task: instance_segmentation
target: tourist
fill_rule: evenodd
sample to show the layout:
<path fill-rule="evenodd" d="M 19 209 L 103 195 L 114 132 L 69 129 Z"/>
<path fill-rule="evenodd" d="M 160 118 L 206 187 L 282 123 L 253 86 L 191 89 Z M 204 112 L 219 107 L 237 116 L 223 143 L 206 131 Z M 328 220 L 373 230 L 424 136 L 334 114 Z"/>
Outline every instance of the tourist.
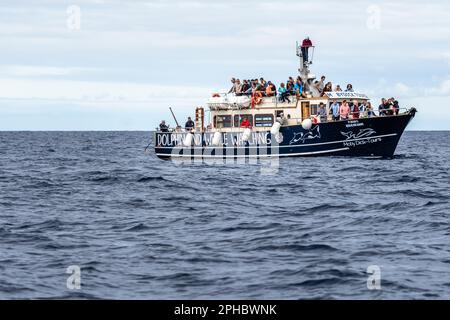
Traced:
<path fill-rule="evenodd" d="M 348 84 L 346 89 L 345 92 L 354 92 L 352 85 L 353 84 Z"/>
<path fill-rule="evenodd" d="M 349 114 L 350 112 L 350 108 L 346 100 L 344 100 L 341 105 L 340 108 L 340 120 L 348 120 Z"/>
<path fill-rule="evenodd" d="M 283 103 L 287 101 L 289 104 L 290 102 L 288 95 L 287 88 L 286 88 L 284 83 L 281 83 L 279 89 L 278 88 L 279 97 L 279 101 Z"/>
<path fill-rule="evenodd" d="M 243 80 L 243 83 L 241 89 L 242 94 L 243 94 L 247 95 L 249 90 L 250 88 L 251 90 L 251 87 L 248 82 L 248 80 Z"/>
<path fill-rule="evenodd" d="M 322 94 L 325 87 L 325 81 L 326 77 L 324 76 L 323 75 L 318 83 L 318 86 L 317 87 L 319 92 Z"/>
<path fill-rule="evenodd" d="M 332 117 L 333 121 L 338 121 L 340 118 L 340 104 L 336 101 L 338 100 L 334 100 L 334 101 L 330 108 L 331 109 Z"/>
<path fill-rule="evenodd" d="M 332 83 L 330 82 L 328 82 L 325 86 L 322 91 L 322 96 L 323 96 L 328 92 L 332 92 Z"/>
<path fill-rule="evenodd" d="M 234 93 L 235 91 L 235 82 L 236 82 L 235 78 L 231 78 L 232 87 L 231 88 L 228 93 L 231 94 L 229 93 Z"/>
<path fill-rule="evenodd" d="M 166 124 L 165 120 L 162 120 L 160 124 L 159 123 L 159 128 L 161 132 L 168 132 L 169 130 L 168 131 L 169 127 Z"/>
<path fill-rule="evenodd" d="M 379 116 L 386 116 L 388 114 L 386 109 L 389 108 L 387 104 L 387 102 L 385 98 L 382 98 L 381 100 L 381 104 L 379 105 L 378 112 L 379 112 Z"/>
<path fill-rule="evenodd" d="M 267 87 L 267 83 L 264 79 L 264 78 L 261 77 L 260 79 L 260 83 L 264 89 Z"/>
<path fill-rule="evenodd" d="M 373 109 L 370 102 L 367 102 L 365 108 L 365 113 L 366 117 L 372 117 L 376 116 L 374 111 L 373 110 Z"/>
<path fill-rule="evenodd" d="M 262 93 L 264 96 L 265 94 L 265 90 L 266 90 L 265 86 L 264 79 L 261 78 L 261 82 L 258 82 L 257 78 L 256 81 L 256 91 L 258 91 Z"/>
<path fill-rule="evenodd" d="M 188 119 L 186 123 L 185 124 L 185 130 L 188 131 L 192 131 L 195 125 L 191 118 L 192 117 L 188 117 Z"/>
<path fill-rule="evenodd" d="M 303 82 L 299 76 L 297 79 L 297 81 L 294 86 L 294 90 L 298 98 L 299 97 L 306 97 L 303 90 Z"/>
<path fill-rule="evenodd" d="M 335 92 L 342 92 L 342 89 L 340 85 L 337 85 L 335 89 Z"/>
<path fill-rule="evenodd" d="M 274 84 L 270 81 L 267 82 L 266 91 L 266 96 L 270 97 L 272 96 L 276 96 L 276 88 Z"/>
<path fill-rule="evenodd" d="M 313 46 L 312 42 L 308 37 L 304 39 L 302 43 L 301 50 L 303 58 L 303 64 L 306 66 L 309 61 L 309 56 L 308 54 L 309 48 Z"/>
<path fill-rule="evenodd" d="M 327 122 L 327 113 L 325 108 L 325 104 L 322 102 L 320 102 L 317 114 L 318 118 L 319 116 L 320 122 Z"/>
<path fill-rule="evenodd" d="M 240 96 L 242 93 L 242 85 L 240 81 L 240 79 L 236 79 L 235 82 L 235 89 L 234 91 L 237 96 Z"/>
<path fill-rule="evenodd" d="M 399 103 L 393 96 L 391 99 L 393 107 L 394 114 L 397 115 L 399 114 Z"/>
<path fill-rule="evenodd" d="M 352 106 L 352 118 L 354 119 L 358 119 L 360 115 L 360 109 L 359 111 L 358 101 L 356 100 L 354 100 Z"/>
<path fill-rule="evenodd" d="M 287 96 L 290 95 L 294 95 L 294 81 L 292 77 L 289 77 L 289 80 L 287 81 L 286 88 Z"/>
<path fill-rule="evenodd" d="M 320 89 L 320 85 L 319 81 L 316 80 L 312 85 L 310 81 L 309 90 L 310 91 L 313 97 L 320 97 L 321 95 Z"/>
<path fill-rule="evenodd" d="M 248 118 L 244 118 L 241 123 L 241 127 L 247 128 L 251 127 L 251 124 Z"/>

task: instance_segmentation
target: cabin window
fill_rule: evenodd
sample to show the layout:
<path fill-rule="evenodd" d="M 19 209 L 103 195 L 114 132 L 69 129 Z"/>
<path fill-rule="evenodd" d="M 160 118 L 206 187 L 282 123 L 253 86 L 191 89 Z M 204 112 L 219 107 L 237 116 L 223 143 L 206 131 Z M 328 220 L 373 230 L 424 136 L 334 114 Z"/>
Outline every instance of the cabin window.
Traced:
<path fill-rule="evenodd" d="M 317 115 L 318 113 L 318 105 L 316 104 L 311 104 L 310 107 L 310 114 L 313 115 Z"/>
<path fill-rule="evenodd" d="M 250 114 L 246 114 L 242 115 L 234 115 L 234 127 L 240 127 L 242 122 L 244 119 L 248 119 L 250 123 L 251 126 L 253 126 L 253 116 Z"/>
<path fill-rule="evenodd" d="M 257 114 L 259 115 L 255 115 L 255 127 L 271 127 L 273 124 L 274 120 L 274 116 L 271 114 Z"/>
<path fill-rule="evenodd" d="M 217 128 L 231 128 L 232 126 L 232 122 L 231 115 L 219 115 L 214 117 L 214 121 L 216 129 Z"/>

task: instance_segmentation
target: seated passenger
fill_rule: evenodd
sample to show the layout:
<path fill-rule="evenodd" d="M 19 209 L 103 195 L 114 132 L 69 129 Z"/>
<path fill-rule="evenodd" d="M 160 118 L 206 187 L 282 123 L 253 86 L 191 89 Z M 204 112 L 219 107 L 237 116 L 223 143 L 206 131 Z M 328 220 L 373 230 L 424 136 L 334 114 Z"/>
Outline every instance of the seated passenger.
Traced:
<path fill-rule="evenodd" d="M 346 89 L 345 92 L 354 92 L 353 88 L 351 84 L 348 84 Z"/>
<path fill-rule="evenodd" d="M 247 95 L 248 93 L 249 88 L 250 90 L 250 85 L 249 85 L 247 80 L 243 80 L 243 83 L 241 89 L 242 94 L 243 94 Z"/>
<path fill-rule="evenodd" d="M 262 93 L 264 97 L 265 94 L 265 91 L 266 89 L 264 85 L 264 84 L 258 82 L 258 80 L 256 80 L 256 91 L 258 91 Z"/>
<path fill-rule="evenodd" d="M 234 93 L 235 91 L 236 96 L 240 96 L 242 93 L 242 84 L 240 83 L 240 79 L 236 79 L 235 84 L 235 88 Z"/>
<path fill-rule="evenodd" d="M 251 124 L 249 120 L 247 119 L 249 118 L 244 118 L 241 123 L 241 127 L 247 128 L 251 127 Z"/>
<path fill-rule="evenodd" d="M 266 92 L 265 90 L 266 96 L 270 97 L 276 95 L 276 91 L 275 86 L 270 82 L 272 81 L 268 81 L 266 88 Z"/>
<path fill-rule="evenodd" d="M 287 82 L 286 87 L 287 96 L 290 95 L 294 95 L 294 82 L 291 76 Z"/>
<path fill-rule="evenodd" d="M 279 97 L 279 101 L 283 103 L 287 101 L 289 103 L 290 103 L 290 99 L 289 101 L 287 90 L 284 83 L 281 83 L 279 89 L 278 88 Z"/>
<path fill-rule="evenodd" d="M 228 94 L 236 92 L 235 91 L 235 82 L 236 82 L 235 78 L 231 78 L 232 87 L 231 88 L 228 93 Z"/>
<path fill-rule="evenodd" d="M 334 91 L 337 92 L 342 92 L 342 87 L 341 89 L 340 85 L 337 85 Z"/>
<path fill-rule="evenodd" d="M 318 109 L 317 115 L 320 119 L 320 122 L 327 122 L 327 113 L 325 108 L 325 104 L 321 102 Z"/>
<path fill-rule="evenodd" d="M 294 90 L 297 95 L 297 97 L 306 97 L 306 95 L 303 90 L 303 82 L 300 77 L 297 80 L 297 81 L 294 86 Z"/>
<path fill-rule="evenodd" d="M 322 91 L 322 96 L 323 96 L 328 92 L 332 92 L 332 83 L 330 82 L 328 82 L 325 86 Z"/>
<path fill-rule="evenodd" d="M 165 120 L 162 120 L 159 126 L 160 131 L 163 132 L 168 132 L 169 127 L 166 125 Z"/>
<path fill-rule="evenodd" d="M 345 99 L 342 103 L 342 105 L 340 107 L 340 120 L 348 120 L 350 111 L 350 108 L 346 100 Z"/>

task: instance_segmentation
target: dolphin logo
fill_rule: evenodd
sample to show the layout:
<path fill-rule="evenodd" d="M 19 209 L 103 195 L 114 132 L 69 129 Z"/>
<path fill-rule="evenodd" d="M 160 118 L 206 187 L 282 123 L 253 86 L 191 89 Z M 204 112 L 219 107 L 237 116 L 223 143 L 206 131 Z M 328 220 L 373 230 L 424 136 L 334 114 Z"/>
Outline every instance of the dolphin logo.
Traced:
<path fill-rule="evenodd" d="M 374 134 L 376 134 L 376 132 L 374 129 L 370 128 L 366 128 L 364 129 L 360 129 L 360 131 L 356 134 L 352 131 L 346 132 L 342 132 L 341 130 L 341 134 L 346 137 L 346 140 L 363 138 L 368 137 Z"/>
<path fill-rule="evenodd" d="M 310 140 L 318 138 L 320 139 L 321 137 L 319 126 L 318 125 L 306 132 L 303 132 L 295 133 L 293 138 L 290 142 L 290 144 L 294 144 L 300 141 L 303 143 L 307 140 Z"/>

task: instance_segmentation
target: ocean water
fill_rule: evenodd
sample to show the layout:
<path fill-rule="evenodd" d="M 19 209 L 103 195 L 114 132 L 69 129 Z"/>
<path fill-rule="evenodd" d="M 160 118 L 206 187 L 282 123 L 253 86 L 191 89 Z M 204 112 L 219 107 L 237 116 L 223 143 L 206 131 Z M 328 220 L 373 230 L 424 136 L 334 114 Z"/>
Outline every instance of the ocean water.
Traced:
<path fill-rule="evenodd" d="M 0 132 L 0 299 L 34 298 L 147 299 L 450 299 L 450 143 L 450 132 L 405 132 L 393 160 L 372 160 L 352 158 L 284 158 L 271 176 L 264 171 L 262 164 L 211 165 L 174 163 L 157 159 L 153 151 L 143 152 L 152 134 L 144 132 Z M 379 267 L 380 290 L 368 290 L 368 266 Z M 68 286 L 68 266 L 80 267 L 80 290 Z"/>

